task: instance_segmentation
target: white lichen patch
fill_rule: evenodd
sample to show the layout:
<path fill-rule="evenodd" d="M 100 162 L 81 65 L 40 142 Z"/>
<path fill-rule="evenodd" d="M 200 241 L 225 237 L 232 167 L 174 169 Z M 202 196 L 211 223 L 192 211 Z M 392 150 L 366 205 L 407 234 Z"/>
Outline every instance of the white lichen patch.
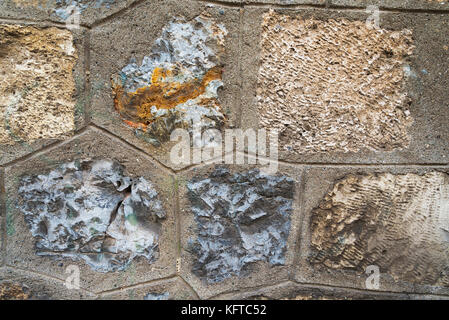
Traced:
<path fill-rule="evenodd" d="M 123 167 L 111 160 L 84 160 L 64 164 L 46 174 L 23 177 L 19 188 L 20 202 L 19 207 L 24 214 L 32 235 L 35 239 L 36 255 L 63 257 L 84 260 L 92 269 L 101 272 L 124 270 L 134 258 L 141 257 L 146 258 L 151 264 L 158 256 L 158 241 L 161 230 L 161 221 L 166 215 L 161 203 L 157 198 L 158 194 L 151 183 L 143 178 L 133 179 L 123 175 Z"/>
<path fill-rule="evenodd" d="M 411 30 L 392 31 L 370 27 L 363 21 L 351 21 L 344 19 L 322 21 L 313 18 L 305 19 L 292 17 L 269 11 L 263 16 L 261 48 L 261 64 L 259 72 L 257 94 L 260 126 L 267 129 L 279 131 L 281 148 L 297 154 L 304 153 L 335 152 L 357 152 L 361 150 L 390 151 L 407 147 L 411 141 L 407 131 L 413 121 L 408 108 L 409 100 L 404 89 L 404 67 L 407 57 L 413 53 Z"/>
<path fill-rule="evenodd" d="M 324 264 L 328 268 L 364 271 L 368 265 L 377 265 L 385 273 L 400 281 L 423 284 L 449 286 L 449 176 L 445 173 L 432 171 L 424 175 L 411 174 L 397 175 L 387 173 L 381 174 L 351 175 L 337 182 L 331 191 L 313 211 L 311 225 L 312 230 L 311 243 L 314 252 L 311 259 L 314 263 Z"/>
<path fill-rule="evenodd" d="M 0 144 L 10 144 L 34 141 L 40 139 L 61 138 L 66 136 L 75 129 L 74 117 L 75 111 L 75 83 L 72 74 L 77 58 L 77 54 L 73 44 L 73 37 L 70 31 L 53 28 L 39 28 L 14 25 L 0 25 Z"/>
<path fill-rule="evenodd" d="M 220 128 L 223 124 L 225 118 L 218 100 L 218 89 L 223 86 L 221 75 L 222 71 L 221 58 L 224 52 L 224 42 L 227 31 L 223 26 L 214 22 L 210 17 L 200 16 L 190 21 L 180 18 L 176 19 L 163 28 L 161 36 L 156 40 L 149 55 L 144 57 L 140 65 L 134 60 L 124 67 L 118 75 L 113 76 L 112 84 L 115 95 L 115 107 L 127 124 L 147 132 L 157 145 L 167 139 L 174 128 L 184 128 L 190 130 L 194 127 L 203 128 Z"/>

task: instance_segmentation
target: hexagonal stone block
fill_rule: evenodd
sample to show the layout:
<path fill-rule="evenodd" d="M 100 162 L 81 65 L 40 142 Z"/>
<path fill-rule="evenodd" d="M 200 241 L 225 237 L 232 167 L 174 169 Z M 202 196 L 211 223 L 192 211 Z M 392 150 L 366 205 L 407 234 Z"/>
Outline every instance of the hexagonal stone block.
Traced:
<path fill-rule="evenodd" d="M 254 168 L 246 166 L 233 167 L 217 166 L 198 167 L 184 174 L 178 180 L 180 199 L 182 235 L 181 243 L 182 249 L 181 274 L 192 286 L 201 298 L 208 298 L 224 291 L 232 289 L 237 285 L 241 288 L 273 283 L 286 279 L 291 265 L 296 244 L 297 229 L 299 218 L 296 203 L 298 196 L 298 185 L 301 180 L 301 169 L 289 167 L 282 167 L 277 174 L 267 175 Z"/>
<path fill-rule="evenodd" d="M 346 167 L 341 169 L 329 168 L 311 168 L 306 175 L 306 189 L 304 210 L 306 214 L 302 231 L 303 237 L 296 279 L 300 281 L 337 285 L 373 290 L 444 294 L 448 294 L 449 250 L 449 217 L 447 208 L 449 204 L 449 183 L 448 168 L 427 168 L 411 169 L 396 167 L 378 169 L 374 168 L 364 168 L 355 172 Z M 375 273 L 376 279 L 369 277 Z"/>
<path fill-rule="evenodd" d="M 0 92 L 1 96 L 0 101 L 0 164 L 4 164 L 37 150 L 56 141 L 68 138 L 78 129 L 84 125 L 84 115 L 87 97 L 84 90 L 85 76 L 84 51 L 86 31 L 81 30 L 71 31 L 54 27 L 5 24 L 0 24 L 0 32 L 2 39 L 0 49 L 3 53 L 0 59 Z"/>
<path fill-rule="evenodd" d="M 89 299 L 95 299 L 95 295 L 87 291 L 78 289 L 68 289 L 63 281 L 58 280 L 48 277 L 43 277 L 30 272 L 13 270 L 13 268 L 0 268 L 0 300 L 64 300 L 68 299 L 72 300 Z"/>
<path fill-rule="evenodd" d="M 91 40 L 91 68 L 93 100 L 91 114 L 93 122 L 140 148 L 165 165 L 174 168 L 184 167 L 170 161 L 169 153 L 174 144 L 170 140 L 170 135 L 177 128 L 185 129 L 191 133 L 196 129 L 203 130 L 213 128 L 218 130 L 234 125 L 239 114 L 239 70 L 238 53 L 239 13 L 238 9 L 210 6 L 194 1 L 143 2 L 120 16 L 94 29 Z M 149 21 L 147 16 L 155 17 Z"/>
<path fill-rule="evenodd" d="M 195 294 L 181 278 L 177 277 L 176 278 L 164 280 L 149 284 L 127 289 L 105 294 L 102 297 L 102 299 L 113 300 L 183 300 L 196 300 L 197 298 Z"/>
<path fill-rule="evenodd" d="M 9 232 L 7 240 L 7 264 L 19 268 L 30 269 L 62 279 L 67 266 L 74 265 L 80 268 L 81 287 L 97 292 L 171 276 L 176 272 L 176 232 L 174 210 L 173 178 L 169 172 L 155 165 L 143 154 L 130 148 L 119 140 L 94 129 L 89 129 L 76 136 L 72 140 L 6 168 L 5 178 Z"/>
<path fill-rule="evenodd" d="M 31 20 L 44 21 L 49 20 L 62 23 L 74 24 L 79 23 L 82 25 L 91 25 L 96 22 L 100 22 L 108 16 L 115 14 L 133 4 L 137 0 L 34 0 L 30 1 L 26 0 L 3 0 L 0 4 L 0 18 L 27 19 Z"/>
<path fill-rule="evenodd" d="M 371 23 L 366 23 L 369 13 L 339 10 L 301 9 L 297 10 L 281 9 L 271 11 L 267 8 L 248 8 L 245 12 L 243 31 L 243 92 L 242 127 L 275 129 L 279 132 L 280 158 L 292 162 L 335 163 L 446 163 L 448 148 L 444 142 L 449 135 L 446 110 L 448 98 L 447 79 L 440 70 L 447 70 L 447 51 L 448 25 L 447 15 L 439 14 L 381 13 L 379 29 Z"/>

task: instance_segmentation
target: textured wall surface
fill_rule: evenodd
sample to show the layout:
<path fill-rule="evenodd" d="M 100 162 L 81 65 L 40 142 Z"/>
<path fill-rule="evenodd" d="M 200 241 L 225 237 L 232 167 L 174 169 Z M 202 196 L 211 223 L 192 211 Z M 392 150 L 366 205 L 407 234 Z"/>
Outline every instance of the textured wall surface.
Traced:
<path fill-rule="evenodd" d="M 74 119 L 75 100 L 73 98 L 75 91 L 75 83 L 72 73 L 77 58 L 77 54 L 73 44 L 73 35 L 68 31 L 55 28 L 37 28 L 2 24 L 0 28 L 0 53 L 0 91 L 1 95 L 0 106 L 1 121 L 0 130 L 0 143 L 5 144 L 11 144 L 23 141 L 31 141 L 46 138 L 53 138 L 67 135 L 75 128 Z"/>
<path fill-rule="evenodd" d="M 147 300 L 192 299 L 449 299 L 449 55 L 449 2 L 436 0 L 224 0 L 220 1 L 186 0 L 0 0 L 0 299 L 128 299 Z M 218 135 L 232 128 L 277 131 L 279 136 L 279 160 L 276 172 L 268 173 L 249 161 L 257 156 L 251 148 L 238 151 L 245 163 L 219 161 L 180 164 L 173 161 L 171 134 L 182 127 L 192 139 L 198 128 L 215 130 Z M 185 147 L 194 155 L 202 155 L 196 140 L 189 140 Z M 370 270 L 378 270 L 377 286 L 372 286 Z M 79 274 L 79 288 L 67 282 Z"/>

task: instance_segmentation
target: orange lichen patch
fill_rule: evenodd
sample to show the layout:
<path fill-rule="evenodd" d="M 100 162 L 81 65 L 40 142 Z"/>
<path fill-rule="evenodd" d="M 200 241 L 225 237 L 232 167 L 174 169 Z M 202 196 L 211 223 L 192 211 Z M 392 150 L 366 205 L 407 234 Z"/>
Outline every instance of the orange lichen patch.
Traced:
<path fill-rule="evenodd" d="M 152 81 L 151 85 L 137 89 L 135 92 L 126 92 L 121 85 L 112 80 L 112 87 L 115 95 L 114 99 L 115 107 L 123 118 L 124 122 L 134 128 L 138 128 L 146 130 L 147 125 L 153 122 L 154 118 L 151 110 L 154 105 L 158 109 L 171 109 L 190 100 L 195 99 L 199 97 L 206 92 L 206 88 L 212 80 L 221 80 L 222 73 L 222 69 L 218 67 L 214 67 L 207 71 L 202 79 L 196 79 L 182 83 L 174 81 L 168 81 L 173 75 L 173 71 L 161 68 L 155 68 L 152 75 Z M 210 99 L 201 99 L 205 106 L 210 105 Z"/>

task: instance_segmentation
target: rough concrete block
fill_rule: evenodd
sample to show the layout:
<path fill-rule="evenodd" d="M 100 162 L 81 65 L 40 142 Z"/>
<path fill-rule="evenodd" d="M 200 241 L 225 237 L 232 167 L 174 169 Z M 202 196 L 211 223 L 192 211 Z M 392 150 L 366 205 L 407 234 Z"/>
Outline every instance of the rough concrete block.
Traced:
<path fill-rule="evenodd" d="M 68 142 L 52 148 L 7 168 L 5 175 L 8 225 L 7 252 L 6 260 L 9 266 L 32 270 L 61 279 L 65 278 L 64 271 L 70 265 L 79 266 L 81 287 L 98 292 L 171 276 L 176 273 L 176 226 L 174 213 L 173 178 L 170 173 L 153 164 L 144 154 L 133 150 L 119 140 L 94 129 L 88 129 Z"/>
<path fill-rule="evenodd" d="M 440 99 L 440 93 L 447 97 L 447 79 L 441 71 L 447 69 L 447 49 L 447 16 L 438 14 L 424 15 L 385 13 L 380 16 L 380 29 L 371 29 L 364 23 L 369 15 L 362 12 L 314 9 L 302 10 L 276 10 L 272 13 L 266 8 L 251 8 L 245 11 L 242 39 L 244 84 L 242 94 L 242 127 L 277 129 L 280 135 L 280 158 L 290 162 L 369 163 L 447 163 L 447 139 L 449 131 L 445 125 L 447 100 Z M 370 88 L 362 87 L 370 82 Z"/>
<path fill-rule="evenodd" d="M 63 23 L 76 24 L 78 20 L 81 25 L 91 25 L 104 19 L 109 16 L 118 12 L 133 4 L 137 0 L 3 0 L 0 4 L 0 18 L 15 19 L 20 19 L 38 21 L 53 21 Z"/>
<path fill-rule="evenodd" d="M 236 283 L 243 288 L 284 280 L 292 260 L 290 253 L 296 244 L 296 227 L 299 218 L 296 209 L 296 202 L 298 198 L 298 185 L 301 173 L 290 168 L 282 168 L 278 174 L 270 176 L 265 175 L 253 168 L 245 167 L 233 168 L 217 166 L 209 166 L 192 170 L 181 177 L 178 182 L 180 198 L 182 237 L 181 273 L 203 299 L 212 296 L 233 287 Z"/>
<path fill-rule="evenodd" d="M 84 109 L 87 102 L 84 89 L 85 74 L 84 55 L 84 47 L 85 31 L 80 30 L 73 32 L 53 27 L 0 24 L 1 41 L 0 46 L 0 96 L 0 164 L 4 164 L 34 151 L 58 140 L 66 139 L 72 135 L 74 131 L 84 125 Z"/>
<path fill-rule="evenodd" d="M 399 291 L 423 293 L 447 294 L 447 275 L 449 264 L 447 233 L 449 219 L 447 207 L 449 203 L 447 167 L 423 168 L 408 169 L 403 167 L 361 168 L 355 170 L 348 167 L 332 168 L 310 168 L 306 176 L 304 202 L 305 219 L 302 228 L 303 239 L 298 255 L 298 267 L 296 279 L 302 281 L 345 286 L 369 290 L 366 283 L 369 276 L 366 272 L 369 266 L 377 266 L 380 272 L 379 291 Z"/>
<path fill-rule="evenodd" d="M 100 298 L 110 300 L 197 300 L 196 296 L 186 283 L 181 278 L 177 277 L 172 279 L 162 281 L 127 289 L 105 294 Z"/>
<path fill-rule="evenodd" d="M 91 68 L 93 103 L 91 116 L 94 123 L 108 130 L 149 153 L 159 161 L 170 167 L 179 168 L 169 160 L 169 152 L 174 144 L 169 141 L 170 134 L 175 128 L 180 127 L 191 130 L 193 121 L 210 128 L 232 127 L 239 112 L 239 73 L 238 50 L 239 10 L 235 8 L 223 8 L 193 1 L 153 1 L 139 4 L 122 15 L 100 26 L 93 31 L 92 38 Z M 194 40 L 197 45 L 192 45 L 189 40 Z M 147 16 L 155 17 L 149 21 Z"/>
<path fill-rule="evenodd" d="M 331 0 L 331 6 L 338 6 L 363 8 L 367 8 L 370 6 L 375 6 L 381 9 L 397 9 L 432 10 L 449 10 L 449 2 L 446 0 Z"/>
<path fill-rule="evenodd" d="M 44 277 L 31 272 L 14 270 L 13 268 L 2 268 L 0 271 L 0 300 L 67 300 L 65 299 L 78 300 L 82 299 L 84 300 L 95 299 L 96 297 L 93 293 L 80 289 L 68 289 L 64 282 L 50 277 Z"/>

